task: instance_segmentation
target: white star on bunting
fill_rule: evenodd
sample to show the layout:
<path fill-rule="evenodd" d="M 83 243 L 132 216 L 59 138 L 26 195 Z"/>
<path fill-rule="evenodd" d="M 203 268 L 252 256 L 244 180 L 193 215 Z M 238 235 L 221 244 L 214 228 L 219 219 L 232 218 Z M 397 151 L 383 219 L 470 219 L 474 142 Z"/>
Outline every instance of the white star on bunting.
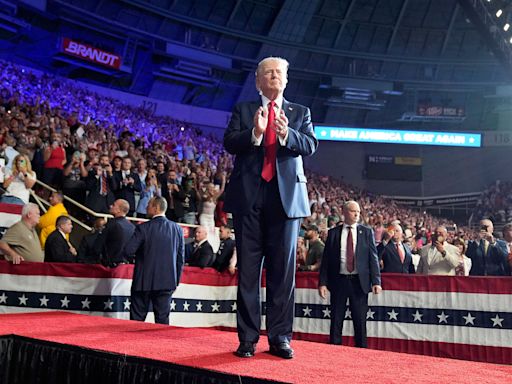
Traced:
<path fill-rule="evenodd" d="M 370 309 L 372 308 L 369 308 L 367 313 L 366 315 L 366 319 L 370 319 L 368 318 L 374 319 L 374 316 L 375 312 Z"/>
<path fill-rule="evenodd" d="M 3 303 L 7 304 L 5 303 L 7 303 L 7 299 L 8 297 L 5 293 L 4 291 L 0 297 L 0 304 Z"/>
<path fill-rule="evenodd" d="M 189 311 L 189 307 L 190 305 L 186 300 L 183 304 L 183 310 L 185 311 Z"/>
<path fill-rule="evenodd" d="M 350 309 L 347 308 L 345 314 L 345 318 L 348 319 L 346 318 L 351 318 L 351 313 Z"/>
<path fill-rule="evenodd" d="M 416 312 L 413 314 L 412 315 L 414 319 L 413 321 L 423 322 L 422 321 L 423 314 L 419 313 L 419 312 L 417 309 Z"/>
<path fill-rule="evenodd" d="M 212 309 L 212 312 L 219 312 L 220 306 L 216 301 L 215 303 L 211 305 Z"/>
<path fill-rule="evenodd" d="M 309 306 L 306 306 L 306 307 L 302 309 L 304 313 L 305 318 L 306 317 L 310 317 L 311 315 L 312 309 L 309 308 Z"/>
<path fill-rule="evenodd" d="M 196 304 L 196 311 L 201 312 L 202 310 L 202 304 L 203 303 L 199 302 Z"/>
<path fill-rule="evenodd" d="M 445 315 L 444 311 L 442 311 L 440 315 L 437 315 L 437 316 L 439 319 L 439 323 L 443 323 L 441 322 L 447 323 L 447 318 L 448 320 L 449 315 Z"/>
<path fill-rule="evenodd" d="M 463 317 L 465 320 L 465 325 L 469 324 L 474 325 L 474 321 L 476 317 L 473 317 L 469 311 L 467 315 L 468 316 L 463 316 Z"/>
<path fill-rule="evenodd" d="M 176 302 L 173 300 L 172 300 L 170 305 L 170 309 L 171 311 L 175 311 L 176 307 Z"/>
<path fill-rule="evenodd" d="M 394 310 L 393 308 L 391 312 L 387 312 L 388 316 L 389 316 L 389 320 L 398 320 L 397 316 L 398 316 L 399 313 L 394 311 Z"/>
<path fill-rule="evenodd" d="M 123 303 L 124 307 L 124 310 L 130 310 L 131 302 L 127 297 L 126 299 Z"/>
<path fill-rule="evenodd" d="M 504 318 L 500 318 L 498 314 L 497 313 L 495 318 L 491 318 L 491 320 L 493 323 L 493 327 L 497 326 L 502 327 L 503 327 L 502 323 L 504 320 Z"/>
<path fill-rule="evenodd" d="M 65 307 L 68 308 L 69 308 L 69 305 L 70 301 L 67 297 L 66 295 L 64 298 L 60 300 L 61 302 L 61 308 Z"/>
<path fill-rule="evenodd" d="M 18 297 L 19 301 L 20 301 L 19 305 L 25 305 L 26 307 L 27 303 L 28 297 L 24 296 L 26 295 L 24 294 L 20 297 Z"/>
<path fill-rule="evenodd" d="M 237 310 L 237 304 L 235 300 L 231 306 L 232 312 L 236 312 Z"/>
<path fill-rule="evenodd" d="M 323 314 L 324 319 L 326 317 L 330 318 L 331 316 L 331 311 L 327 306 L 326 308 L 322 310 Z"/>
<path fill-rule="evenodd" d="M 86 309 L 84 308 L 90 309 L 90 306 L 91 302 L 88 298 L 87 296 L 85 299 L 86 300 L 81 301 L 82 307 L 82 309 Z"/>
<path fill-rule="evenodd" d="M 108 300 L 104 302 L 104 310 L 108 309 L 113 310 L 113 309 L 112 305 L 113 307 L 114 302 L 109 298 Z"/>
<path fill-rule="evenodd" d="M 47 307 L 48 305 L 48 301 L 50 300 L 46 298 L 46 295 L 42 295 L 44 296 L 38 300 L 40 300 L 40 304 L 41 308 L 43 306 Z"/>

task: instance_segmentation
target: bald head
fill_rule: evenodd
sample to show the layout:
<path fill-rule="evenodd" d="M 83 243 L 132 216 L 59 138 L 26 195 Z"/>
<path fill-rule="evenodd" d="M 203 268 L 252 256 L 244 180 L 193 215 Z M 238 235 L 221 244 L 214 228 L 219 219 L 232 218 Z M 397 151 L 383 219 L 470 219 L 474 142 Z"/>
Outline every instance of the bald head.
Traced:
<path fill-rule="evenodd" d="M 111 205 L 110 209 L 110 213 L 115 217 L 123 217 L 127 215 L 130 209 L 129 202 L 123 199 L 118 199 Z"/>
<path fill-rule="evenodd" d="M 352 225 L 358 223 L 360 218 L 360 213 L 361 213 L 359 204 L 355 201 L 351 200 L 344 203 L 343 207 L 344 223 L 348 225 Z"/>

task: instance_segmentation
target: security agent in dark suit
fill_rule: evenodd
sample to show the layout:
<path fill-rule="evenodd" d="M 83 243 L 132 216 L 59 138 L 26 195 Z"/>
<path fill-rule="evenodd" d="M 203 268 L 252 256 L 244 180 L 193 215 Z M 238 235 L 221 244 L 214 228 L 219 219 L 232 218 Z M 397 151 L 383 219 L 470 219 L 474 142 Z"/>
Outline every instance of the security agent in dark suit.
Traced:
<path fill-rule="evenodd" d="M 102 240 L 104 244 L 104 248 L 102 264 L 109 267 L 115 267 L 120 264 L 127 263 L 131 260 L 133 254 L 128 254 L 125 250 L 125 246 L 131 238 L 135 230 L 135 226 L 129 221 L 126 218 L 130 208 L 128 201 L 121 199 L 117 199 L 111 206 L 109 211 L 114 217 L 113 219 L 109 219 L 102 233 Z"/>
<path fill-rule="evenodd" d="M 472 265 L 469 274 L 471 276 L 506 276 L 510 275 L 510 266 L 508 262 L 507 242 L 495 238 L 493 234 L 494 227 L 491 220 L 485 219 L 480 221 L 480 231 L 475 239 L 468 242 L 466 256 L 471 259 Z"/>
<path fill-rule="evenodd" d="M 379 257 L 381 268 L 381 272 L 386 273 L 415 273 L 414 265 L 412 261 L 412 254 L 410 249 L 407 245 L 403 243 L 403 232 L 402 227 L 398 224 L 393 224 L 391 227 L 393 231 L 393 237 L 382 249 Z"/>
<path fill-rule="evenodd" d="M 62 262 L 73 263 L 77 261 L 77 251 L 66 238 L 67 234 L 71 233 L 73 226 L 71 219 L 67 216 L 59 216 L 56 221 L 56 230 L 51 233 L 48 237 L 45 244 L 45 262 Z"/>
<path fill-rule="evenodd" d="M 166 218 L 167 202 L 163 197 L 153 197 L 148 202 L 147 213 L 151 220 L 137 226 L 133 236 L 125 248 L 127 253 L 136 255 L 131 294 L 130 319 L 144 321 L 148 312 L 150 302 L 152 303 L 155 316 L 155 323 L 169 324 L 169 319 L 171 295 L 178 286 L 184 262 L 184 239 L 183 232 L 180 226 Z"/>
<path fill-rule="evenodd" d="M 135 203 L 135 192 L 142 192 L 142 186 L 141 181 L 137 173 L 131 171 L 132 165 L 132 161 L 130 157 L 124 157 L 122 161 L 121 170 L 113 173 L 114 181 L 116 188 L 114 191 L 117 199 L 123 199 L 128 201 L 130 209 L 129 208 L 128 216 L 132 216 L 136 208 Z"/>
<path fill-rule="evenodd" d="M 241 357 L 254 356 L 255 346 L 259 339 L 261 316 L 260 286 L 262 265 L 265 257 L 267 283 L 266 290 L 266 327 L 271 353 L 283 358 L 293 358 L 293 351 L 290 346 L 294 315 L 295 259 L 298 234 L 301 220 L 310 214 L 302 157 L 312 155 L 319 144 L 314 134 L 309 108 L 289 102 L 282 98 L 287 82 L 288 62 L 282 58 L 269 57 L 259 62 L 256 74 L 256 87 L 260 93 L 260 101 L 236 104 L 224 137 L 224 145 L 227 151 L 237 157 L 226 190 L 224 210 L 233 214 L 238 260 L 239 279 L 237 301 L 237 327 L 240 344 L 235 354 Z"/>
<path fill-rule="evenodd" d="M 213 264 L 214 260 L 214 253 L 212 247 L 209 243 L 207 239 L 208 234 L 206 228 L 203 226 L 198 226 L 195 231 L 194 235 L 195 239 L 191 249 L 190 256 L 187 260 L 188 265 L 193 266 L 204 268 L 209 267 Z"/>
<path fill-rule="evenodd" d="M 360 216 L 360 208 L 358 203 L 354 201 L 348 201 L 343 206 L 344 224 L 330 230 L 327 238 L 321 265 L 319 279 L 319 294 L 323 299 L 327 299 L 327 291 L 331 292 L 331 312 L 330 343 L 340 345 L 342 341 L 342 329 L 348 300 L 354 327 L 355 343 L 356 347 L 367 347 L 366 317 L 368 309 L 368 291 L 378 295 L 382 290 L 379 263 L 372 229 L 358 223 Z"/>
<path fill-rule="evenodd" d="M 231 228 L 226 225 L 222 225 L 219 229 L 220 244 L 218 250 L 216 254 L 215 261 L 213 267 L 220 272 L 227 270 L 233 275 L 235 271 L 235 267 L 236 263 L 233 263 L 233 258 L 237 259 L 236 258 L 236 252 L 235 241 L 231 237 Z"/>

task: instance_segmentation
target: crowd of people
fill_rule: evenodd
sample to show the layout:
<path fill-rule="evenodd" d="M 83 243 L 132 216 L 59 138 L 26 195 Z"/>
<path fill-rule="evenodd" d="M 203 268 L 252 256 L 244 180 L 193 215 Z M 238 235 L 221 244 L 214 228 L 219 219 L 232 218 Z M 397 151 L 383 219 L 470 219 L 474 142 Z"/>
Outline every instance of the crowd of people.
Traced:
<path fill-rule="evenodd" d="M 223 211 L 225 187 L 233 167 L 233 157 L 224 150 L 222 142 L 215 137 L 204 134 L 199 128 L 166 116 L 155 116 L 147 111 L 95 93 L 75 82 L 44 73 L 38 73 L 8 62 L 0 61 L 0 156 L 5 162 L 1 167 L 3 193 L 0 202 L 27 206 L 32 189 L 50 200 L 51 208 L 36 224 L 43 250 L 52 232 L 61 231 L 71 253 L 77 261 L 100 262 L 112 266 L 133 261 L 133 255 L 125 255 L 111 249 L 120 243 L 99 247 L 96 239 L 127 237 L 128 225 L 115 223 L 126 216 L 147 217 L 147 203 L 155 196 L 165 197 L 168 205 L 166 216 L 174 221 L 198 227 L 193 241 L 186 251 L 187 261 L 201 267 L 213 266 L 235 273 L 236 251 L 232 242 L 227 243 L 232 223 L 230 216 Z M 319 269 L 323 243 L 326 239 L 328 230 L 343 222 L 342 206 L 348 199 L 360 203 L 362 221 L 374 229 L 376 243 L 383 244 L 390 242 L 400 226 L 403 240 L 412 255 L 421 255 L 421 248 L 442 236 L 450 243 L 467 245 L 482 234 L 456 227 L 453 222 L 410 209 L 331 177 L 307 171 L 309 200 L 312 214 L 302 224 L 297 255 L 297 268 L 301 271 L 315 271 Z M 476 209 L 478 216 L 508 221 L 511 216 L 512 183 L 496 182 L 485 191 Z M 60 217 L 76 217 L 93 225 L 94 231 L 83 239 L 82 244 L 70 245 L 68 232 L 70 222 Z M 96 212 L 114 214 L 114 220 L 95 219 L 64 199 L 63 194 Z M 50 195 L 35 183 L 38 179 L 60 191 Z M 32 215 L 30 223 L 34 221 L 34 206 L 23 215 Z M 205 241 L 210 243 L 211 251 L 203 252 Z M 437 232 L 441 226 L 446 230 L 441 235 Z M 216 235 L 215 227 L 220 228 L 220 237 Z M 416 268 L 421 264 L 418 256 Z"/>

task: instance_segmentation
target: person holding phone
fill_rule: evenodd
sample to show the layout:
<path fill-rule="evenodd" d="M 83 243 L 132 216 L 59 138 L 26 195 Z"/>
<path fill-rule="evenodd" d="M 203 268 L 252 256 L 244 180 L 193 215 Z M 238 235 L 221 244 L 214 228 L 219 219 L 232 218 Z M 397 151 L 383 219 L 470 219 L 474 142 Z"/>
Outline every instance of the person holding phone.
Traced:
<path fill-rule="evenodd" d="M 442 226 L 438 226 L 432 235 L 432 239 L 431 244 L 426 245 L 420 249 L 420 259 L 416 273 L 430 275 L 446 275 L 455 276 L 455 269 L 459 264 L 460 252 L 458 248 L 446 241 L 448 233 L 446 227 Z"/>
<path fill-rule="evenodd" d="M 466 256 L 470 258 L 472 262 L 472 266 L 470 271 L 470 275 L 477 276 L 505 276 L 510 275 L 510 266 L 507 260 L 508 256 L 507 245 L 505 241 L 497 239 L 493 234 L 494 228 L 492 221 L 488 219 L 480 220 L 480 229 L 473 240 L 469 241 Z"/>
<path fill-rule="evenodd" d="M 27 156 L 19 154 L 15 157 L 11 169 L 5 168 L 5 173 L 3 187 L 7 192 L 1 197 L 0 202 L 11 204 L 24 205 L 29 202 L 30 194 L 30 190 L 35 183 L 37 178 L 35 172 L 32 170 L 30 162 Z"/>

